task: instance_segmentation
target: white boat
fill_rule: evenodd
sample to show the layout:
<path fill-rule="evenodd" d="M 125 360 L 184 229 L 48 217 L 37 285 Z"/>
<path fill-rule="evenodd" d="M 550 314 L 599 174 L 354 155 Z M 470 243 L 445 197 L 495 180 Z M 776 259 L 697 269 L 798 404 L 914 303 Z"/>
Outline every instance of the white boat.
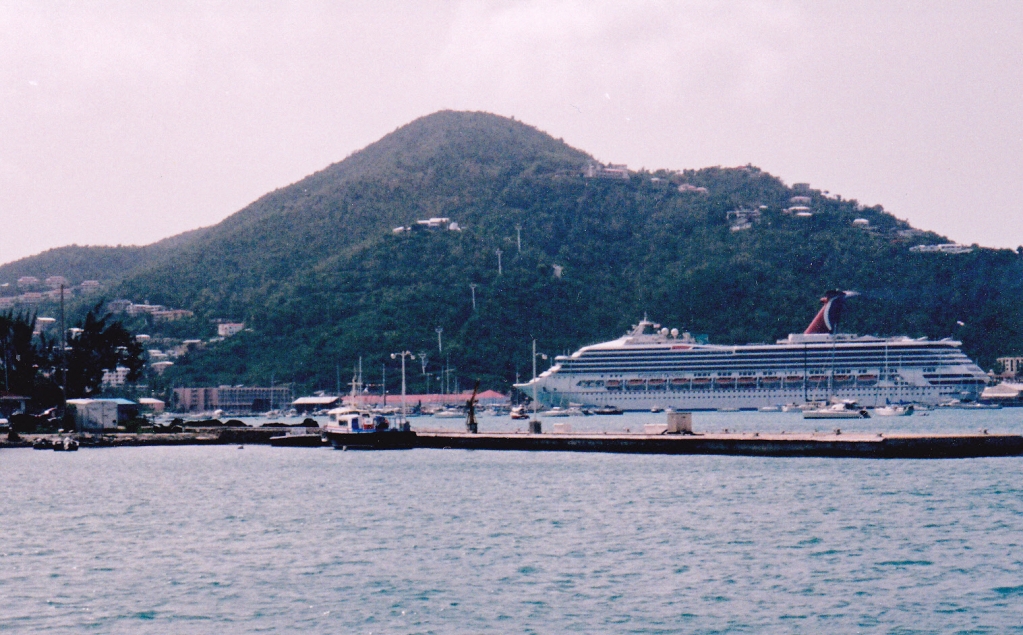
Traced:
<path fill-rule="evenodd" d="M 911 416 L 914 412 L 914 405 L 909 405 L 905 406 L 885 406 L 874 408 L 874 414 L 878 416 Z"/>
<path fill-rule="evenodd" d="M 443 408 L 434 412 L 433 415 L 436 418 L 465 418 L 467 414 L 456 408 Z"/>
<path fill-rule="evenodd" d="M 548 417 L 558 417 L 581 416 L 585 414 L 580 408 L 576 407 L 560 408 L 562 407 L 555 407 L 540 413 L 539 416 Z"/>
<path fill-rule="evenodd" d="M 648 411 L 656 406 L 678 410 L 752 409 L 786 403 L 805 403 L 837 397 L 872 407 L 895 403 L 942 403 L 951 399 L 974 403 L 987 382 L 987 374 L 961 351 L 961 343 L 952 339 L 932 340 L 924 338 L 861 336 L 837 333 L 837 318 L 849 292 L 829 291 L 822 299 L 823 306 L 803 333 L 791 334 L 773 344 L 716 345 L 706 343 L 679 329 L 668 329 L 643 318 L 630 332 L 618 339 L 584 347 L 569 355 L 556 356 L 554 365 L 534 379 L 514 386 L 525 394 L 536 395 L 544 408 L 580 403 L 589 408 L 609 406 L 632 411 Z"/>
<path fill-rule="evenodd" d="M 837 403 L 827 407 L 803 411 L 803 419 L 849 419 L 870 418 L 869 412 L 865 409 L 857 407 L 853 404 L 841 403 Z"/>
<path fill-rule="evenodd" d="M 760 412 L 782 412 L 782 407 L 775 405 L 769 406 L 763 406 L 757 409 Z"/>

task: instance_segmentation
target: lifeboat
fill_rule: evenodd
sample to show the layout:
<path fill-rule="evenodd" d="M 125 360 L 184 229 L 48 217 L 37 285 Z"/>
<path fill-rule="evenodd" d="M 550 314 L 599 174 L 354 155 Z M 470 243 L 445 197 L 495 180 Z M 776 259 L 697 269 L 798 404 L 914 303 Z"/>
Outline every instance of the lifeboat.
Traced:
<path fill-rule="evenodd" d="M 643 390 L 646 385 L 646 380 L 642 379 L 630 379 L 626 381 L 626 388 L 629 390 Z"/>
<path fill-rule="evenodd" d="M 781 378 L 777 376 L 766 376 L 761 379 L 761 385 L 765 387 L 777 387 L 781 382 Z"/>
<path fill-rule="evenodd" d="M 876 374 L 863 374 L 857 376 L 856 380 L 859 385 L 872 385 L 876 383 L 878 378 Z"/>
<path fill-rule="evenodd" d="M 671 389 L 676 390 L 680 390 L 689 388 L 690 380 L 686 378 L 680 378 L 676 377 L 669 380 L 669 385 Z"/>
<path fill-rule="evenodd" d="M 605 387 L 609 390 L 620 390 L 622 387 L 622 381 L 615 379 L 610 379 L 605 381 Z"/>
<path fill-rule="evenodd" d="M 666 380 L 662 378 L 656 378 L 648 380 L 647 384 L 649 390 L 664 390 L 667 384 Z"/>
<path fill-rule="evenodd" d="M 807 378 L 808 382 L 812 384 L 822 384 L 826 383 L 828 378 L 827 375 L 812 375 Z"/>
<path fill-rule="evenodd" d="M 755 388 L 757 384 L 757 378 L 748 376 L 742 376 L 737 379 L 737 383 L 739 388 Z"/>
<path fill-rule="evenodd" d="M 719 377 L 714 380 L 718 386 L 725 388 L 731 388 L 735 386 L 735 378 L 731 377 Z"/>
<path fill-rule="evenodd" d="M 845 385 L 851 383 L 853 380 L 853 376 L 848 374 L 838 374 L 833 376 L 833 382 L 837 385 Z"/>
<path fill-rule="evenodd" d="M 797 385 L 803 383 L 803 377 L 798 375 L 790 375 L 785 377 L 785 383 L 788 385 Z"/>
<path fill-rule="evenodd" d="M 697 377 L 692 380 L 692 387 L 695 389 L 704 389 L 709 387 L 712 382 L 711 378 L 707 377 Z"/>

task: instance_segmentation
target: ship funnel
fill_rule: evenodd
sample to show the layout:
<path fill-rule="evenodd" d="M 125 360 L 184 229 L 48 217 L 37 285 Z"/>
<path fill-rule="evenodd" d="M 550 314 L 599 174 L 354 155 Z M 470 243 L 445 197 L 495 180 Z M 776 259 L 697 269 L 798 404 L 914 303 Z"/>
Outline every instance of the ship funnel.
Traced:
<path fill-rule="evenodd" d="M 821 299 L 822 307 L 803 334 L 832 334 L 837 331 L 837 327 L 844 305 L 845 298 L 860 295 L 854 291 L 829 290 Z"/>

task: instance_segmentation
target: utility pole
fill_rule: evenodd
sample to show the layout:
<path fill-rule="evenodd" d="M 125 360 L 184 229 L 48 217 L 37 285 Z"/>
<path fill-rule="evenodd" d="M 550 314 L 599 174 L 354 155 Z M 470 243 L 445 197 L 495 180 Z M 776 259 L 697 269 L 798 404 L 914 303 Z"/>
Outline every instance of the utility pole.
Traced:
<path fill-rule="evenodd" d="M 64 401 L 63 408 L 66 409 L 67 392 L 66 381 L 66 341 L 65 318 L 64 285 L 60 284 L 60 311 L 61 353 L 60 357 L 61 365 L 61 377 L 62 397 Z M 7 371 L 6 360 L 5 361 L 5 380 Z"/>
<path fill-rule="evenodd" d="M 386 393 L 387 395 L 386 386 L 386 361 L 382 366 L 382 388 L 383 406 L 386 406 Z"/>
<path fill-rule="evenodd" d="M 402 423 L 403 427 L 407 424 L 406 411 L 406 386 L 405 363 L 406 357 L 414 361 L 415 357 L 410 351 L 406 350 L 399 353 L 392 353 L 390 358 L 394 359 L 398 356 L 401 356 L 402 382 L 401 402 L 402 414 Z"/>
<path fill-rule="evenodd" d="M 437 332 L 438 340 L 438 349 L 440 354 L 444 353 L 443 352 L 442 345 L 442 336 L 443 328 L 438 326 L 435 330 Z"/>
<path fill-rule="evenodd" d="M 517 250 L 520 255 L 521 252 L 521 230 L 522 228 L 520 224 L 516 224 L 515 227 L 517 234 Z"/>
<path fill-rule="evenodd" d="M 472 296 L 472 305 L 474 313 L 476 311 L 476 307 L 475 290 L 478 284 L 474 283 L 469 284 L 471 290 Z"/>
<path fill-rule="evenodd" d="M 502 275 L 503 271 L 502 272 L 501 256 L 503 252 L 499 249 L 496 249 L 496 254 L 498 259 L 498 263 L 499 275 Z"/>

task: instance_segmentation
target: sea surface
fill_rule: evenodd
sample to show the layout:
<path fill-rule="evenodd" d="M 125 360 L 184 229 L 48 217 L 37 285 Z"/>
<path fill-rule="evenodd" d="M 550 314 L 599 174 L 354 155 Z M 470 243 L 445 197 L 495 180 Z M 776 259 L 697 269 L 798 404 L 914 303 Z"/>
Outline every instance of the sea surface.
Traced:
<path fill-rule="evenodd" d="M 1023 457 L 949 460 L 900 460 L 678 456 L 419 450 L 372 453 L 249 445 L 90 449 L 68 454 L 9 448 L 0 452 L 0 632 L 127 633 L 1023 633 Z M 926 416 L 809 423 L 790 413 L 695 413 L 697 430 L 784 430 L 961 431 L 1022 432 L 1023 409 L 993 411 L 932 411 Z M 638 429 L 664 415 L 559 419 L 582 431 Z M 484 416 L 480 430 L 514 429 L 523 422 Z M 419 418 L 412 426 L 459 429 L 462 421 Z"/>

